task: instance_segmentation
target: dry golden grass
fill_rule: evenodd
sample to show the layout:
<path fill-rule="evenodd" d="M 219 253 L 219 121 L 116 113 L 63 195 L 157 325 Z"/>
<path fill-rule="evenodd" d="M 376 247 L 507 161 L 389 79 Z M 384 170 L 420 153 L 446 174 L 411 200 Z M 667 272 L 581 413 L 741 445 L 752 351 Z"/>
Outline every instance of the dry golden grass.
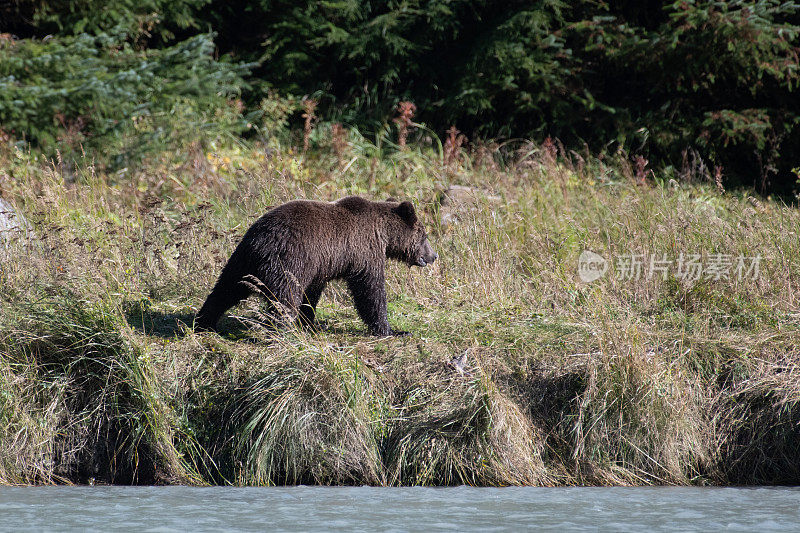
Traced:
<path fill-rule="evenodd" d="M 395 150 L 338 132 L 335 150 L 300 153 L 281 147 L 239 146 L 166 154 L 135 169 L 106 174 L 86 163 L 72 174 L 19 152 L 0 153 L 0 190 L 31 222 L 36 238 L 12 243 L 0 274 L 0 483 L 102 482 L 436 484 L 602 484 L 787 483 L 800 481 L 800 430 L 797 301 L 800 213 L 778 202 L 721 192 L 713 185 L 686 185 L 666 174 L 644 185 L 624 156 L 604 162 L 546 145 L 485 145 L 454 158 L 418 146 Z M 239 237 L 268 207 L 296 197 L 331 200 L 350 194 L 412 198 L 422 213 L 441 261 L 425 271 L 392 264 L 387 272 L 391 323 L 414 334 L 406 339 L 367 338 L 342 285 L 333 284 L 321 301 L 322 332 L 313 335 L 292 329 L 272 330 L 259 323 L 262 306 L 256 298 L 231 311 L 221 334 L 193 333 L 191 321 Z M 617 279 L 613 271 L 593 283 L 582 283 L 577 274 L 578 255 L 590 249 L 607 258 L 627 254 L 762 256 L 759 279 Z M 442 192 L 453 184 L 472 187 L 474 199 L 455 207 L 441 204 Z M 466 369 L 460 373 L 450 361 L 467 352 Z M 449 208 L 457 220 L 440 223 Z"/>

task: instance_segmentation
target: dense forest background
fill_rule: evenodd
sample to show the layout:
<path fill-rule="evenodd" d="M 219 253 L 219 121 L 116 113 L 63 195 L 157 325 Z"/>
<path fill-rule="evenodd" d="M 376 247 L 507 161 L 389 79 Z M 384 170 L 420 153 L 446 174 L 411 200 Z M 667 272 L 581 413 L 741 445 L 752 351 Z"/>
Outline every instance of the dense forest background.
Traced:
<path fill-rule="evenodd" d="M 399 101 L 414 102 L 417 132 L 441 136 L 453 124 L 471 139 L 559 138 L 568 149 L 606 153 L 623 151 L 641 164 L 697 172 L 764 193 L 795 194 L 800 164 L 800 102 L 797 97 L 800 18 L 797 3 L 774 1 L 622 1 L 416 0 L 373 2 L 366 0 L 297 1 L 261 0 L 1 0 L 0 5 L 0 138 L 65 158 L 90 155 L 110 167 L 124 165 L 155 148 L 219 138 L 270 138 L 302 124 L 304 102 L 316 101 L 315 115 L 322 121 L 342 123 L 367 135 L 392 126 Z"/>

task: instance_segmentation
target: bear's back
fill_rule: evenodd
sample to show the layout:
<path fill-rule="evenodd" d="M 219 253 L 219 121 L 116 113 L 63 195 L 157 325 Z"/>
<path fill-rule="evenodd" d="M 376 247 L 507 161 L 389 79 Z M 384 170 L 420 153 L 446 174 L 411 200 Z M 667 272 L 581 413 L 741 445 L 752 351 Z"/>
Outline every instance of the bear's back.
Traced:
<path fill-rule="evenodd" d="M 365 225 L 372 226 L 380 222 L 382 203 L 374 202 L 355 196 L 350 196 L 331 203 L 309 200 L 293 200 L 273 208 L 263 215 L 254 225 L 267 226 L 280 226 L 290 228 L 295 231 L 311 231 L 316 233 L 330 229 L 339 232 L 357 232 L 364 229 Z"/>
<path fill-rule="evenodd" d="M 254 223 L 246 234 L 243 240 L 257 247 L 263 247 L 274 250 L 286 251 L 293 248 L 300 249 L 312 248 L 325 252 L 325 255 L 336 255 L 343 252 L 352 253 L 354 248 L 371 251 L 381 246 L 380 239 L 383 218 L 380 204 L 357 197 L 347 197 L 333 203 L 305 200 L 294 200 L 272 208 Z"/>

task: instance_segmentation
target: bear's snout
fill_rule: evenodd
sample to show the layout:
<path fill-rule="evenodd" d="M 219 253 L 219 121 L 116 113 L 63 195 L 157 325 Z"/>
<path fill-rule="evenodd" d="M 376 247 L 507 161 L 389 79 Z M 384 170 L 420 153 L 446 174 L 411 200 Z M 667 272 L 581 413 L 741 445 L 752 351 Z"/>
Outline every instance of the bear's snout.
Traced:
<path fill-rule="evenodd" d="M 427 265 L 432 263 L 438 259 L 438 254 L 434 252 L 429 242 L 426 240 L 422 248 L 422 252 L 417 260 L 417 265 L 423 267 L 427 266 Z"/>

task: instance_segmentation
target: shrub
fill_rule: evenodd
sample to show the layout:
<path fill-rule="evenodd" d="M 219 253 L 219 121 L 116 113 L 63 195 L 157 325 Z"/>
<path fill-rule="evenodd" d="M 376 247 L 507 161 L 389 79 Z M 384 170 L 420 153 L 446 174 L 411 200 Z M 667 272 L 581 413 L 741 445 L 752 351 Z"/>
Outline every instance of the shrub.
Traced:
<path fill-rule="evenodd" d="M 51 156 L 59 149 L 63 156 L 75 156 L 82 150 L 91 150 L 103 155 L 106 160 L 122 166 L 129 159 L 155 147 L 165 147 L 185 139 L 207 139 L 242 131 L 246 125 L 235 103 L 241 89 L 246 66 L 213 60 L 213 35 L 203 34 L 163 49 L 138 51 L 128 42 L 124 34 L 81 34 L 74 37 L 60 37 L 47 40 L 0 41 L 0 128 L 35 145 Z"/>

